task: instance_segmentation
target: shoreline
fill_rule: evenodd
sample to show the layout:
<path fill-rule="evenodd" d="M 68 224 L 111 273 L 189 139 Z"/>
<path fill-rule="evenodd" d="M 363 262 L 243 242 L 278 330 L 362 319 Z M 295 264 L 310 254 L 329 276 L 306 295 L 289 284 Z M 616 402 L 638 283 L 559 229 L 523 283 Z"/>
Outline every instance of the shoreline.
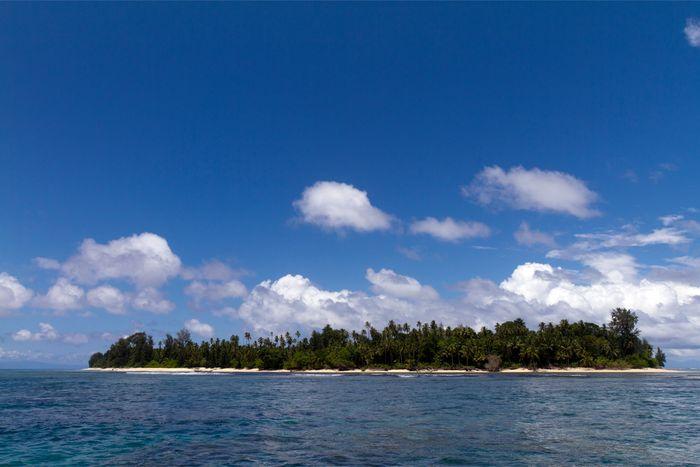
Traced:
<path fill-rule="evenodd" d="M 342 370 L 327 369 L 315 370 L 261 370 L 256 368 L 250 369 L 222 368 L 157 368 L 136 367 L 132 368 L 86 368 L 82 371 L 129 373 L 144 373 L 181 374 L 185 373 L 226 374 L 306 374 L 370 375 L 462 375 L 499 373 L 504 374 L 577 374 L 583 373 L 590 374 L 654 374 L 677 373 L 678 370 L 661 368 L 617 369 L 573 368 L 554 368 L 533 370 L 525 368 L 506 369 L 495 372 L 477 369 L 473 370 L 452 370 L 446 369 L 422 370 L 392 369 L 388 370 L 378 369 L 364 369 Z"/>

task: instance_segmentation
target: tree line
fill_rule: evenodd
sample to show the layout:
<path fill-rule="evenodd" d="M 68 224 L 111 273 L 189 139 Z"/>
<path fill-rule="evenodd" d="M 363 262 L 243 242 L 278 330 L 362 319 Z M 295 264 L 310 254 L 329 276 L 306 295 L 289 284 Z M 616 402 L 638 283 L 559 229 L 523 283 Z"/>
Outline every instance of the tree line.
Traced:
<path fill-rule="evenodd" d="M 486 369 L 491 371 L 515 367 L 541 368 L 560 367 L 628 368 L 664 367 L 666 357 L 660 348 L 654 350 L 647 340 L 640 338 L 637 315 L 630 310 L 619 308 L 612 311 L 609 323 L 602 325 L 580 321 L 572 323 L 564 319 L 557 324 L 541 323 L 536 330 L 529 330 L 522 319 L 496 324 L 494 331 L 483 327 L 478 331 L 466 326 L 450 327 L 435 323 L 399 324 L 391 321 L 381 331 L 368 324 L 359 332 L 333 328 L 329 325 L 304 337 L 298 332 L 262 337 L 253 340 L 250 333 L 244 333 L 244 344 L 235 334 L 228 339 L 213 339 L 199 343 L 193 341 L 189 332 L 183 329 L 174 336 L 168 334 L 155 346 L 152 337 L 142 332 L 119 339 L 104 353 L 94 353 L 89 360 L 90 367 L 188 367 L 280 369 L 299 370 L 375 368 L 381 369 Z"/>

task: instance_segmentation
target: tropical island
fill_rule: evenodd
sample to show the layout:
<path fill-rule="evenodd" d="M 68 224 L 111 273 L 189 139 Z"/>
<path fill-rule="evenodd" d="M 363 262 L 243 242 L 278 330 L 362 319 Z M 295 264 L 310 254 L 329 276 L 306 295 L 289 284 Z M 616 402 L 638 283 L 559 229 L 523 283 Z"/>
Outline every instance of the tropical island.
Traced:
<path fill-rule="evenodd" d="M 529 330 L 522 319 L 496 324 L 494 331 L 483 327 L 478 332 L 466 326 L 448 327 L 435 323 L 418 323 L 415 327 L 390 321 L 384 329 L 378 331 L 368 323 L 360 332 L 333 328 L 329 325 L 305 338 L 298 332 L 266 336 L 253 340 L 250 333 L 244 333 L 244 344 L 236 334 L 229 339 L 213 339 L 199 343 L 193 341 L 189 332 L 183 329 L 174 336 L 168 334 L 154 347 L 153 337 L 141 332 L 119 339 L 104 353 L 94 353 L 89 360 L 90 369 L 184 369 L 201 368 L 212 369 L 314 371 L 400 370 L 407 371 L 482 371 L 556 369 L 563 368 L 609 370 L 656 369 L 664 367 L 666 358 L 660 347 L 655 350 L 646 339 L 640 338 L 637 315 L 630 310 L 619 308 L 612 311 L 609 323 L 601 325 L 580 321 L 572 323 L 562 319 L 558 324 L 541 323 L 536 330 Z"/>

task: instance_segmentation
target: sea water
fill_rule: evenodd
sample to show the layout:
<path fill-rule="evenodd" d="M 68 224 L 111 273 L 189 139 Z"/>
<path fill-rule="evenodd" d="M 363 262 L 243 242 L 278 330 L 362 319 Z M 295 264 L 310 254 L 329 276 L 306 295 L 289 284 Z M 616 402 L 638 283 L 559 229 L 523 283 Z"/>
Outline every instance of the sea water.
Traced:
<path fill-rule="evenodd" d="M 292 463 L 301 464 L 592 464 L 607 463 L 652 464 L 686 464 L 700 462 L 700 373 L 686 373 L 655 375 L 569 374 L 436 376 L 418 375 L 414 377 L 346 375 L 336 377 L 289 374 L 188 374 L 184 375 L 30 371 L 0 371 L 0 464 L 188 464 Z"/>

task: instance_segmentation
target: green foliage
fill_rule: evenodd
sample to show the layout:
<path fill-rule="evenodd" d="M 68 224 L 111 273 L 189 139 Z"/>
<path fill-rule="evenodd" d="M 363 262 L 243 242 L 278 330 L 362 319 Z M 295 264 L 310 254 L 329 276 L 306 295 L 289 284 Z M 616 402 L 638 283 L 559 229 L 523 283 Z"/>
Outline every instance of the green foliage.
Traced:
<path fill-rule="evenodd" d="M 666 356 L 664 352 L 658 347 L 657 348 L 654 358 L 657 367 L 664 367 L 666 362 Z"/>
<path fill-rule="evenodd" d="M 418 323 L 415 327 L 390 321 L 384 329 L 378 331 L 368 323 L 360 332 L 326 327 L 303 338 L 298 332 L 293 336 L 288 333 L 253 339 L 249 333 L 244 333 L 245 345 L 241 345 L 237 335 L 227 339 L 212 339 L 198 344 L 193 342 L 188 331 L 182 329 L 174 337 L 169 334 L 154 347 L 152 338 L 142 332 L 117 340 L 106 353 L 95 353 L 90 359 L 90 367 L 193 367 L 283 369 L 297 370 L 330 368 L 344 370 L 359 368 L 399 368 L 414 369 L 449 368 L 458 369 L 479 368 L 497 372 L 500 368 L 522 367 L 537 368 L 560 367 L 632 368 L 664 366 L 666 357 L 659 347 L 654 355 L 652 346 L 645 339 L 640 339 L 636 316 L 631 310 L 613 309 L 610 324 L 601 326 L 581 321 L 573 323 L 563 320 L 559 324 L 541 323 L 537 330 L 529 330 L 522 319 L 496 324 L 494 331 L 484 328 L 478 331 L 463 326 L 447 327 L 435 323 Z"/>

